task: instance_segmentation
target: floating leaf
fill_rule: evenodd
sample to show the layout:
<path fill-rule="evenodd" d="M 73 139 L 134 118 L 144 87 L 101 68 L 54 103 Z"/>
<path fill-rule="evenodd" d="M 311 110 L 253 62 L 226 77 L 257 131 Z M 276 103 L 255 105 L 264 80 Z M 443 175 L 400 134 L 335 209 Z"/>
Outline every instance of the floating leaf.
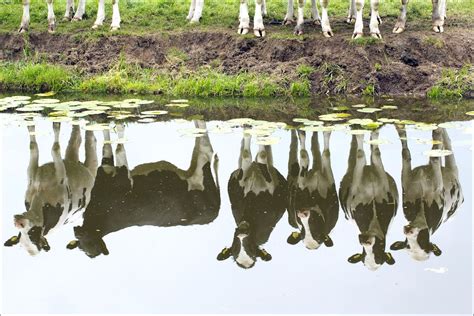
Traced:
<path fill-rule="evenodd" d="M 371 119 L 351 119 L 347 122 L 350 124 L 359 125 L 365 125 L 375 122 Z"/>
<path fill-rule="evenodd" d="M 469 111 L 464 114 L 471 116 L 474 116 L 474 111 Z"/>
<path fill-rule="evenodd" d="M 138 120 L 138 122 L 143 123 L 150 123 L 155 122 L 155 119 L 151 118 L 142 118 Z"/>
<path fill-rule="evenodd" d="M 425 155 L 432 157 L 443 157 L 448 156 L 452 154 L 452 151 L 448 150 L 436 149 L 433 150 L 425 151 L 424 154 Z"/>
<path fill-rule="evenodd" d="M 380 111 L 382 111 L 382 109 L 376 108 L 368 108 L 370 107 L 366 108 L 359 109 L 356 111 L 363 113 L 374 113 Z"/>
<path fill-rule="evenodd" d="M 41 99 L 33 100 L 32 103 L 41 104 L 49 104 L 58 103 L 61 101 L 57 99 L 47 98 L 49 99 Z"/>
<path fill-rule="evenodd" d="M 112 106 L 115 108 L 136 108 L 140 107 L 140 104 L 138 103 L 119 103 L 119 104 Z"/>
<path fill-rule="evenodd" d="M 35 96 L 43 97 L 47 97 L 54 96 L 56 93 L 52 91 L 50 91 L 48 92 L 35 94 Z"/>
<path fill-rule="evenodd" d="M 368 105 L 362 104 L 355 104 L 357 105 L 352 105 L 353 108 L 364 108 Z"/>
<path fill-rule="evenodd" d="M 383 118 L 380 118 L 376 120 L 383 123 L 398 123 L 401 121 L 398 119 Z"/>
<path fill-rule="evenodd" d="M 463 126 L 457 123 L 447 122 L 444 123 L 442 123 L 438 124 L 438 127 L 445 128 L 460 128 Z"/>
<path fill-rule="evenodd" d="M 172 103 L 168 104 L 165 104 L 166 107 L 175 107 L 184 108 L 189 106 L 189 104 L 185 103 Z"/>
<path fill-rule="evenodd" d="M 279 137 L 258 137 L 256 143 L 258 145 L 271 145 L 279 143 L 280 139 Z"/>
<path fill-rule="evenodd" d="M 39 112 L 44 110 L 44 107 L 39 107 L 41 106 L 35 107 L 32 106 L 30 107 L 17 108 L 16 111 L 25 112 Z"/>
<path fill-rule="evenodd" d="M 189 103 L 189 100 L 185 99 L 178 99 L 174 100 L 170 100 L 170 103 Z"/>
<path fill-rule="evenodd" d="M 160 110 L 152 110 L 148 111 L 142 111 L 141 113 L 145 115 L 163 115 L 168 114 L 168 111 Z"/>
<path fill-rule="evenodd" d="M 31 97 L 29 96 L 12 96 L 7 99 L 11 99 L 13 101 L 27 101 L 31 99 Z"/>
<path fill-rule="evenodd" d="M 303 123 L 309 121 L 308 119 L 304 118 L 293 118 L 293 120 L 291 121 L 298 123 Z"/>
<path fill-rule="evenodd" d="M 386 110 L 394 110 L 398 109 L 398 106 L 390 105 L 383 105 L 381 108 L 381 109 Z"/>
<path fill-rule="evenodd" d="M 427 139 L 415 138 L 415 141 L 420 144 L 424 144 L 435 145 L 442 144 L 442 141 L 437 140 Z"/>
<path fill-rule="evenodd" d="M 415 129 L 428 131 L 429 130 L 435 130 L 439 127 L 435 124 L 418 123 L 415 125 Z"/>
<path fill-rule="evenodd" d="M 110 128 L 109 124 L 91 124 L 83 127 L 84 130 L 92 131 L 96 131 L 109 130 Z"/>
<path fill-rule="evenodd" d="M 346 111 L 350 109 L 349 107 L 345 106 L 340 106 L 336 107 L 333 107 L 332 110 L 335 111 Z"/>
<path fill-rule="evenodd" d="M 357 135 L 362 135 L 370 133 L 368 130 L 353 129 L 348 131 L 348 134 Z"/>

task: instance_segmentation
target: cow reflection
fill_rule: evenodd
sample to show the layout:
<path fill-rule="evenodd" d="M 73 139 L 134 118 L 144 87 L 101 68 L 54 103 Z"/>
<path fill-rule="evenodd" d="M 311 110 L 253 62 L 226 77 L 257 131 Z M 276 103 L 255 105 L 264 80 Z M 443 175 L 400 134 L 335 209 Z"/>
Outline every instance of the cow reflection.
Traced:
<path fill-rule="evenodd" d="M 411 168 L 411 157 L 407 142 L 406 131 L 399 128 L 398 130 L 402 146 L 403 165 L 402 170 L 403 202 L 404 217 L 410 222 L 402 229 L 406 237 L 405 241 L 398 241 L 391 245 L 392 250 L 406 249 L 412 258 L 420 261 L 428 259 L 432 252 L 436 257 L 442 254 L 438 246 L 431 242 L 431 237 L 443 223 L 455 213 L 464 200 L 458 177 L 458 171 L 454 155 L 445 156 L 445 164 L 444 168 L 440 157 L 430 157 L 427 165 Z M 445 129 L 439 128 L 432 132 L 433 149 L 444 149 L 452 151 L 450 139 Z"/>
<path fill-rule="evenodd" d="M 289 202 L 288 206 L 289 222 L 292 227 L 299 229 L 299 231 L 293 233 L 288 237 L 287 242 L 291 244 L 295 244 L 302 240 L 306 248 L 311 249 L 318 249 L 322 243 L 328 247 L 333 247 L 333 242 L 329 235 L 332 230 L 335 226 L 338 219 L 339 204 L 330 159 L 329 143 L 331 132 L 324 132 L 324 150 L 322 156 L 319 147 L 318 133 L 314 132 L 311 139 L 311 148 L 313 159 L 311 169 L 309 169 L 309 156 L 305 144 L 306 133 L 303 130 L 298 132 L 299 141 L 301 148 L 298 162 L 298 142 L 296 131 L 292 129 L 288 171 Z"/>
<path fill-rule="evenodd" d="M 240 155 L 238 164 L 239 168 L 231 174 L 228 184 L 228 191 L 234 219 L 237 226 L 235 230 L 231 247 L 223 249 L 216 258 L 220 260 L 224 260 L 232 256 L 238 266 L 246 269 L 254 266 L 258 257 L 265 261 L 271 260 L 272 256 L 261 247 L 269 238 L 273 229 L 281 218 L 286 209 L 286 193 L 287 187 L 286 180 L 273 165 L 271 146 L 265 145 L 260 145 L 255 161 L 253 161 L 250 149 L 251 141 L 251 136 L 244 132 L 244 136 L 241 145 Z"/>
<path fill-rule="evenodd" d="M 396 214 L 398 203 L 398 192 L 394 180 L 384 169 L 379 148 L 376 144 L 371 145 L 371 165 L 367 164 L 363 147 L 364 135 L 353 135 L 351 145 L 347 171 L 341 183 L 340 192 L 341 204 L 347 218 L 354 220 L 360 231 L 358 238 L 360 243 L 363 248 L 362 253 L 355 254 L 347 259 L 351 263 L 363 262 L 368 269 L 375 270 L 385 262 L 390 265 L 396 263 L 390 253 L 385 252 L 387 231 L 392 220 Z M 378 131 L 372 131 L 371 140 L 375 142 L 378 138 Z"/>
<path fill-rule="evenodd" d="M 89 201 L 97 166 L 96 141 L 93 132 L 85 131 L 85 150 L 86 158 L 84 163 L 79 162 L 79 150 L 81 143 L 81 132 L 79 126 L 73 126 L 66 152 L 65 159 L 62 160 L 59 140 L 60 130 L 60 123 L 53 123 L 54 141 L 51 151 L 53 161 L 38 167 L 39 155 L 39 150 L 36 139 L 34 126 L 29 126 L 30 142 L 30 158 L 27 172 L 28 178 L 28 185 L 25 197 L 25 204 L 26 212 L 14 216 L 14 224 L 20 233 L 6 241 L 4 246 L 12 246 L 19 243 L 31 255 L 36 255 L 42 250 L 49 251 L 50 247 L 46 238 L 50 233 L 68 222 L 74 214 L 79 213 L 84 210 Z"/>
<path fill-rule="evenodd" d="M 213 163 L 216 179 L 214 179 L 211 167 L 212 160 L 215 156 L 211 144 L 207 135 L 196 138 L 190 166 L 187 170 L 182 170 L 167 161 L 162 161 L 142 164 L 129 171 L 124 144 L 117 144 L 114 163 L 112 147 L 108 141 L 110 137 L 109 132 L 105 130 L 102 165 L 98 168 L 95 184 L 92 191 L 91 201 L 85 211 L 83 225 L 74 228 L 74 232 L 77 239 L 69 243 L 67 248 L 72 249 L 78 247 L 92 258 L 101 254 L 108 255 L 109 251 L 103 239 L 107 235 L 129 227 L 149 225 L 163 227 L 207 224 L 211 222 L 217 217 L 220 205 L 220 198 L 217 179 L 217 158 Z M 123 126 L 117 125 L 119 139 L 123 137 Z M 205 122 L 195 122 L 196 127 L 205 128 Z"/>

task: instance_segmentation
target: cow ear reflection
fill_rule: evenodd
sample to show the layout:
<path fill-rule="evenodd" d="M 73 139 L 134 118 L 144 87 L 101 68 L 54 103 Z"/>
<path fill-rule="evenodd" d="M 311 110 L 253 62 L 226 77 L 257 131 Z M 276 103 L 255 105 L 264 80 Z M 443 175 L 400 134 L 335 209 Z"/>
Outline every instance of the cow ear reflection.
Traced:
<path fill-rule="evenodd" d="M 263 249 L 258 249 L 257 251 L 257 255 L 264 261 L 270 261 L 272 258 L 271 254 L 269 254 L 266 250 L 262 248 Z"/>
<path fill-rule="evenodd" d="M 390 249 L 395 251 L 399 250 L 404 249 L 407 247 L 407 242 L 405 241 L 398 241 L 394 243 L 390 246 Z"/>
<path fill-rule="evenodd" d="M 351 263 L 357 263 L 361 261 L 362 259 L 362 254 L 356 254 L 352 255 L 352 256 L 348 258 L 348 262 Z"/>
<path fill-rule="evenodd" d="M 333 247 L 334 244 L 332 240 L 329 236 L 326 236 L 326 239 L 324 241 L 324 245 L 327 247 Z"/>
<path fill-rule="evenodd" d="M 67 245 L 66 248 L 71 250 L 77 248 L 79 244 L 78 240 L 72 240 L 74 241 L 70 241 Z"/>
<path fill-rule="evenodd" d="M 392 265 L 396 262 L 395 261 L 391 254 L 389 253 L 385 253 L 385 262 L 390 265 Z"/>
<path fill-rule="evenodd" d="M 288 238 L 287 240 L 288 244 L 294 245 L 298 243 L 301 239 L 301 234 L 298 232 L 293 232 Z"/>
<path fill-rule="evenodd" d="M 231 255 L 231 250 L 229 248 L 225 248 L 218 254 L 217 259 L 218 261 L 222 261 L 228 259 Z"/>
<path fill-rule="evenodd" d="M 18 236 L 13 236 L 4 243 L 4 246 L 9 247 L 11 247 L 19 243 L 21 235 L 21 233 L 20 232 Z"/>
<path fill-rule="evenodd" d="M 438 247 L 437 245 L 433 244 L 431 244 L 432 248 L 432 251 L 435 256 L 439 256 L 443 253 L 442 252 Z"/>

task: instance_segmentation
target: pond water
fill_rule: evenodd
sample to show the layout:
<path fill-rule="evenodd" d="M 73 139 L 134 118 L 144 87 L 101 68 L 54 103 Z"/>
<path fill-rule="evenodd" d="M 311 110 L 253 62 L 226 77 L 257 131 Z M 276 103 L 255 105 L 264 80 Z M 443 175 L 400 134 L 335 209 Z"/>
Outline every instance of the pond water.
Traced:
<path fill-rule="evenodd" d="M 390 119 L 398 109 L 387 108 L 375 113 L 369 106 L 332 109 L 324 113 L 353 113 L 301 118 L 286 116 L 274 122 L 232 118 L 221 120 L 177 117 L 180 107 L 159 107 L 160 112 L 141 113 L 142 117 L 130 116 L 125 112 L 110 114 L 112 103 L 71 103 L 52 106 L 50 101 L 42 101 L 33 107 L 28 101 L 2 99 L 5 113 L 1 114 L 1 184 L 2 192 L 1 235 L 7 246 L 2 248 L 2 313 L 409 313 L 471 313 L 472 292 L 472 123 L 468 116 L 454 121 L 438 119 L 434 125 L 427 115 L 423 123 Z M 119 110 L 135 113 L 147 105 L 138 101 L 130 101 Z M 186 107 L 187 101 L 181 100 L 175 102 Z"/>

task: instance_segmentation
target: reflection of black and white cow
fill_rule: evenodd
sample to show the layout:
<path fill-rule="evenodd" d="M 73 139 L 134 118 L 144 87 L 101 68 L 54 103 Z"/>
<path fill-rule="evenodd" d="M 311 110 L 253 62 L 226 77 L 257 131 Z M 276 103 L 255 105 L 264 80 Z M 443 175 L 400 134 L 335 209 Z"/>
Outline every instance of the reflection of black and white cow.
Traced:
<path fill-rule="evenodd" d="M 141 226 L 148 225 L 164 227 L 206 224 L 211 222 L 217 217 L 220 205 L 220 197 L 217 179 L 217 158 L 214 162 L 215 180 L 211 168 L 213 150 L 207 135 L 196 138 L 190 166 L 187 170 L 182 170 L 167 161 L 162 161 L 142 164 L 129 171 L 124 145 L 117 144 L 115 166 L 112 148 L 109 142 L 104 143 L 102 165 L 98 168 L 96 179 L 91 196 L 91 200 L 84 214 L 83 225 L 74 228 L 76 240 L 70 242 L 66 248 L 71 249 L 78 247 L 92 258 L 101 254 L 108 255 L 109 252 L 103 239 L 108 234 L 133 226 Z M 123 126 L 117 126 L 119 137 L 123 138 Z M 110 133 L 105 130 L 104 135 L 105 140 L 110 140 Z M 196 122 L 197 127 L 202 128 L 206 127 L 204 122 Z"/>
<path fill-rule="evenodd" d="M 250 149 L 251 135 L 245 134 L 242 142 L 239 160 L 239 168 L 231 174 L 228 184 L 228 191 L 236 227 L 231 248 L 224 248 L 217 257 L 218 260 L 224 260 L 232 256 L 238 266 L 246 269 L 253 267 L 258 257 L 265 261 L 269 261 L 273 257 L 260 246 L 268 241 L 272 231 L 286 210 L 286 180 L 273 165 L 273 161 L 271 147 L 260 145 L 255 161 L 253 161 Z"/>
<path fill-rule="evenodd" d="M 84 210 L 89 201 L 97 166 L 96 141 L 92 131 L 86 131 L 85 149 L 86 157 L 84 164 L 79 161 L 79 149 L 81 142 L 81 134 L 79 126 L 73 126 L 69 142 L 67 147 L 65 159 L 62 159 L 59 145 L 60 123 L 54 123 L 54 142 L 51 152 L 53 161 L 38 167 L 39 153 L 34 126 L 29 126 L 30 138 L 30 159 L 28 169 L 28 185 L 25 197 L 25 204 L 26 212 L 14 216 L 14 226 L 20 230 L 19 234 L 6 241 L 4 246 L 12 246 L 19 243 L 32 255 L 36 255 L 42 250 L 48 251 L 50 247 L 46 238 L 49 233 L 65 224 L 76 213 Z"/>
<path fill-rule="evenodd" d="M 292 233 L 288 238 L 288 243 L 295 244 L 302 240 L 307 249 L 318 249 L 323 242 L 328 248 L 334 245 L 329 235 L 337 223 L 339 210 L 339 203 L 334 179 L 331 167 L 329 146 L 330 132 L 324 132 L 324 150 L 322 156 L 320 151 L 318 139 L 318 133 L 314 132 L 312 136 L 311 147 L 313 163 L 309 170 L 309 156 L 305 146 L 305 132 L 301 131 L 298 132 L 299 140 L 301 148 L 299 153 L 300 159 L 298 163 L 298 141 L 295 130 L 292 130 L 288 170 L 288 197 L 289 201 L 288 206 L 289 222 L 292 227 L 299 229 L 299 232 Z"/>
<path fill-rule="evenodd" d="M 436 256 L 441 255 L 441 251 L 430 239 L 432 234 L 439 228 L 441 224 L 452 216 L 462 204 L 464 199 L 458 177 L 458 171 L 454 155 L 445 156 L 445 164 L 444 168 L 440 157 L 430 157 L 429 164 L 412 169 L 410 152 L 408 146 L 405 130 L 398 129 L 402 145 L 403 166 L 402 171 L 403 205 L 404 214 L 409 223 L 404 227 L 405 241 L 398 241 L 391 245 L 392 250 L 406 249 L 414 260 L 427 260 L 432 251 Z M 432 132 L 433 149 L 441 149 L 452 150 L 449 137 L 445 129 L 439 128 Z"/>
<path fill-rule="evenodd" d="M 371 270 L 377 269 L 385 262 L 391 265 L 396 263 L 390 253 L 385 252 L 386 237 L 389 226 L 396 213 L 398 205 L 398 192 L 394 180 L 384 169 L 378 145 L 371 145 L 371 164 L 367 165 L 363 144 L 364 135 L 354 135 L 352 139 L 348 164 L 348 169 L 341 183 L 340 194 L 341 204 L 347 218 L 354 220 L 360 231 L 358 238 L 360 243 L 363 247 L 363 252 L 352 256 L 347 260 L 351 263 L 363 262 L 365 266 Z M 373 131 L 370 138 L 374 141 L 378 139 L 378 131 Z"/>

